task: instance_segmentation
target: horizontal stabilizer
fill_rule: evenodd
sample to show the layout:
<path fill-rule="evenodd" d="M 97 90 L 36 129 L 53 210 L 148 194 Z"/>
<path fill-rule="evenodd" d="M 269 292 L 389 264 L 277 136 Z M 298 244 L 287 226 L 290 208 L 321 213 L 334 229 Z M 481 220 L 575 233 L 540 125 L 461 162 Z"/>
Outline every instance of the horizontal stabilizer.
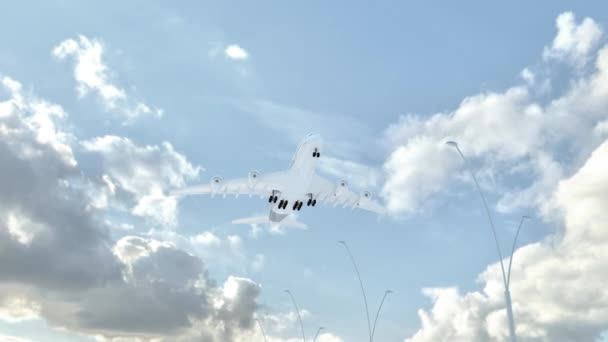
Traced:
<path fill-rule="evenodd" d="M 260 224 L 271 223 L 267 216 L 259 216 L 257 217 L 252 217 L 246 218 L 236 219 L 231 222 L 234 224 Z"/>
<path fill-rule="evenodd" d="M 234 224 L 246 224 L 250 225 L 259 224 L 268 224 L 272 226 L 279 225 L 283 226 L 287 226 L 300 229 L 306 229 L 307 225 L 303 223 L 298 221 L 294 218 L 290 217 L 286 217 L 286 218 L 279 222 L 275 222 L 270 220 L 267 216 L 258 216 L 256 217 L 252 217 L 246 218 L 236 219 L 231 222 Z"/>

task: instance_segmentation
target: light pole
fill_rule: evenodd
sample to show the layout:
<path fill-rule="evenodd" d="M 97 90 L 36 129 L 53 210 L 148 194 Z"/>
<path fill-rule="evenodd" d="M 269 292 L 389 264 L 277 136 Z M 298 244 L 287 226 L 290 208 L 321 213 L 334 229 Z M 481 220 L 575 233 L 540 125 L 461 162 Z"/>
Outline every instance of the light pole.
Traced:
<path fill-rule="evenodd" d="M 447 141 L 446 144 L 455 148 L 463 160 L 466 167 L 472 177 L 483 203 L 490 225 L 493 235 L 499 257 L 505 291 L 505 298 L 511 341 L 516 342 L 517 341 L 515 323 L 513 315 L 511 297 L 509 289 L 510 273 L 512 260 L 517 238 L 520 230 L 523 224 L 524 220 L 528 218 L 527 216 L 523 216 L 517 231 L 513 244 L 510 258 L 508 276 L 505 272 L 502 253 L 498 241 L 496 232 L 485 197 L 473 172 L 469 165 L 467 160 L 460 149 L 458 145 L 455 141 Z"/>
<path fill-rule="evenodd" d="M 349 256 L 357 275 L 359 282 L 362 294 L 364 300 L 366 317 L 367 317 L 368 332 L 369 340 L 371 342 L 373 341 L 371 329 L 371 325 L 368 306 L 367 299 L 362 280 L 357 265 L 353 256 L 348 246 L 345 241 L 339 241 L 338 243 L 343 245 L 345 248 Z"/>
<path fill-rule="evenodd" d="M 322 327 L 319 327 L 313 339 L 313 342 L 315 342 L 321 331 L 321 330 L 325 329 L 325 328 L 321 326 Z"/>
<path fill-rule="evenodd" d="M 388 295 L 393 293 L 394 292 L 390 290 L 386 290 L 381 301 L 375 317 L 374 322 L 372 328 L 371 337 L 371 341 L 373 341 L 373 339 L 377 322 L 378 318 L 384 302 L 386 298 Z"/>
<path fill-rule="evenodd" d="M 267 339 L 263 328 L 262 325 L 258 319 L 256 318 L 255 320 L 257 323 L 261 331 L 265 342 L 267 342 Z"/>
<path fill-rule="evenodd" d="M 367 317 L 368 325 L 369 341 L 373 342 L 374 335 L 377 321 L 384 302 L 386 297 L 390 294 L 394 292 L 390 290 L 386 290 L 381 301 L 376 314 L 374 321 L 373 326 L 371 324 L 366 294 L 360 273 L 358 267 L 352 254 L 346 242 L 344 241 L 339 241 L 338 243 L 344 246 L 349 256 L 358 278 L 361 290 L 362 295 L 364 300 L 366 317 Z"/>
<path fill-rule="evenodd" d="M 530 217 L 525 215 L 523 217 L 522 215 L 512 246 L 512 248 L 509 262 L 507 274 L 507 286 L 510 286 L 510 282 L 511 268 L 513 259 L 514 251 L 516 247 L 516 243 L 521 229 L 525 220 L 530 219 Z"/>
<path fill-rule="evenodd" d="M 307 342 L 306 341 L 303 324 L 302 321 L 300 314 L 299 309 L 296 302 L 294 297 L 290 291 L 288 289 L 284 291 L 289 295 L 294 306 L 296 310 L 296 312 L 299 322 L 301 329 L 302 336 L 303 340 L 303 342 Z"/>

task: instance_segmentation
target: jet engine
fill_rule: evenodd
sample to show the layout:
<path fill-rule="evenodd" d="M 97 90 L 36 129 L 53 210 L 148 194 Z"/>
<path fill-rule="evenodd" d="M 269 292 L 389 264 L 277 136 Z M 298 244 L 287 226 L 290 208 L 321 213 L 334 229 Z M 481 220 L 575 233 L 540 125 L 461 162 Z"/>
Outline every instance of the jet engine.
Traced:
<path fill-rule="evenodd" d="M 336 185 L 335 194 L 337 196 L 346 191 L 347 191 L 348 187 L 348 183 L 344 180 L 340 180 Z"/>
<path fill-rule="evenodd" d="M 217 176 L 216 176 L 212 178 L 210 184 L 212 192 L 217 192 L 220 188 L 222 184 L 223 181 L 221 177 Z"/>
<path fill-rule="evenodd" d="M 248 182 L 250 187 L 254 187 L 258 181 L 260 175 L 258 171 L 257 170 L 253 170 L 249 172 L 248 177 Z"/>

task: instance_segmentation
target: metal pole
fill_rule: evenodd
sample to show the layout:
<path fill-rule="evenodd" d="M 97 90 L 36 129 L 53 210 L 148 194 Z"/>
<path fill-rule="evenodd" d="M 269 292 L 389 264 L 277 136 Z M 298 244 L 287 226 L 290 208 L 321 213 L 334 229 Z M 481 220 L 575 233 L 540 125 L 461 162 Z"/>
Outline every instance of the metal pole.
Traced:
<path fill-rule="evenodd" d="M 386 290 L 388 291 L 385 291 L 384 295 L 381 301 L 375 317 L 372 329 L 371 338 L 372 342 L 375 332 L 375 330 L 378 318 L 384 302 L 386 298 L 389 294 L 393 293 L 394 292 L 390 290 Z"/>
<path fill-rule="evenodd" d="M 319 327 L 313 339 L 313 342 L 315 342 L 321 331 L 322 329 L 323 331 L 324 327 Z"/>
<path fill-rule="evenodd" d="M 339 243 L 343 245 L 345 248 L 350 258 L 356 272 L 359 282 L 362 294 L 364 300 L 366 317 L 367 317 L 368 331 L 369 341 L 372 342 L 371 324 L 370 319 L 367 299 L 362 280 L 357 265 L 353 256 L 345 241 L 339 241 Z"/>
<path fill-rule="evenodd" d="M 300 325 L 302 334 L 303 342 L 306 342 L 305 333 L 304 334 L 304 329 L 301 317 L 300 312 L 294 297 L 290 291 L 291 290 L 285 290 L 285 292 L 289 295 L 296 310 L 297 315 Z"/>
<path fill-rule="evenodd" d="M 471 175 L 481 198 L 490 224 L 497 250 L 499 257 L 505 291 L 505 299 L 507 312 L 509 323 L 509 330 L 512 342 L 517 342 L 515 324 L 512 310 L 511 295 L 510 297 L 509 287 L 505 272 L 502 255 L 498 241 L 496 232 L 485 197 L 473 172 L 469 165 L 467 160 L 459 148 L 457 143 L 453 141 L 448 141 L 446 144 L 453 147 L 457 150 L 464 162 L 465 166 Z"/>
<path fill-rule="evenodd" d="M 261 331 L 265 342 L 267 342 L 267 339 L 263 328 L 259 320 L 257 319 L 254 320 L 257 322 L 257 323 Z"/>
<path fill-rule="evenodd" d="M 513 258 L 514 252 L 516 245 L 517 240 L 521 229 L 525 220 L 531 218 L 525 215 L 521 218 L 513 243 L 510 258 L 508 266 L 507 277 L 507 285 L 510 286 L 510 281 L 511 269 Z"/>

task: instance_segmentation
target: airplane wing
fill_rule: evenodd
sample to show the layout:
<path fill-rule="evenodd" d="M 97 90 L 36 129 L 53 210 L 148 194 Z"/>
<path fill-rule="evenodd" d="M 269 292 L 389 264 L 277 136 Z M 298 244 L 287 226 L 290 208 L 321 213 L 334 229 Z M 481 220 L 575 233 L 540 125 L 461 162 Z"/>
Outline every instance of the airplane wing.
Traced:
<path fill-rule="evenodd" d="M 348 185 L 345 181 L 333 182 L 315 174 L 313 177 L 311 186 L 313 195 L 317 200 L 336 206 L 340 205 L 344 207 L 357 208 L 381 214 L 385 214 L 386 210 L 380 203 L 372 199 L 370 193 L 366 191 L 362 193 L 356 193 L 348 189 Z"/>
<path fill-rule="evenodd" d="M 239 178 L 225 181 L 220 177 L 213 177 L 210 183 L 206 184 L 188 187 L 172 191 L 170 194 L 174 196 L 199 195 L 203 195 L 207 194 L 212 195 L 244 195 L 269 196 L 274 191 L 281 191 L 286 181 L 286 172 L 276 172 L 262 175 L 253 170 L 247 178 Z"/>

